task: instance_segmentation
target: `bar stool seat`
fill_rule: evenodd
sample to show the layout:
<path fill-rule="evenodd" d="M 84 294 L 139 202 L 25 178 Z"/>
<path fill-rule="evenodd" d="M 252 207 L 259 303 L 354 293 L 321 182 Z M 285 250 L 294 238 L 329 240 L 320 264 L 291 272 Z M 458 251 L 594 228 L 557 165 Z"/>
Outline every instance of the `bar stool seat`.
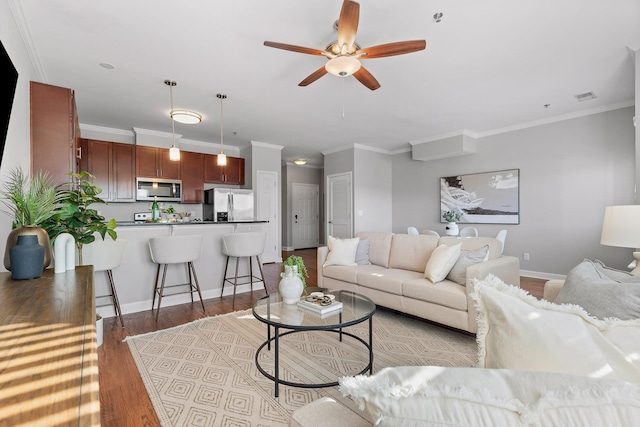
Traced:
<path fill-rule="evenodd" d="M 128 244 L 126 239 L 119 238 L 114 240 L 107 234 L 104 239 L 97 233 L 95 242 L 83 245 L 83 263 L 86 265 L 94 265 L 94 272 L 106 271 L 109 283 L 110 291 L 109 293 L 95 296 L 96 302 L 96 307 L 100 307 L 113 305 L 122 327 L 124 327 L 124 323 L 120 306 L 115 286 L 112 270 L 120 266 L 124 258 Z M 110 297 L 110 301 L 103 300 Z"/>
<path fill-rule="evenodd" d="M 190 293 L 192 304 L 194 301 L 193 294 L 197 292 L 200 299 L 203 310 L 206 313 L 199 284 L 193 262 L 200 257 L 202 245 L 202 235 L 185 235 L 183 236 L 169 236 L 157 237 L 149 239 L 149 245 L 152 261 L 158 265 L 154 289 L 152 305 L 152 310 L 154 309 L 156 296 L 158 296 L 158 303 L 156 315 L 156 321 L 158 317 L 162 299 L 165 294 L 165 289 L 187 286 L 189 286 L 189 290 L 179 291 L 171 291 L 170 295 L 174 295 L 184 293 Z M 171 264 L 186 264 L 188 276 L 188 282 L 184 283 L 165 286 L 165 281 L 167 273 L 167 267 Z M 162 279 L 160 274 L 162 268 Z"/>
<path fill-rule="evenodd" d="M 250 283 L 253 291 L 253 282 L 262 282 L 266 293 L 268 295 L 260 256 L 264 251 L 267 232 L 245 232 L 243 233 L 234 233 L 224 235 L 222 241 L 222 250 L 223 254 L 227 255 L 223 279 L 221 295 L 222 297 L 224 290 L 225 283 L 233 284 L 234 288 L 233 301 L 234 306 L 237 285 Z M 249 275 L 239 275 L 238 269 L 241 258 L 247 258 L 249 265 Z M 235 275 L 227 277 L 227 273 L 229 265 L 229 261 L 231 257 L 235 257 Z M 253 257 L 255 257 L 260 273 L 260 277 L 253 274 Z"/>

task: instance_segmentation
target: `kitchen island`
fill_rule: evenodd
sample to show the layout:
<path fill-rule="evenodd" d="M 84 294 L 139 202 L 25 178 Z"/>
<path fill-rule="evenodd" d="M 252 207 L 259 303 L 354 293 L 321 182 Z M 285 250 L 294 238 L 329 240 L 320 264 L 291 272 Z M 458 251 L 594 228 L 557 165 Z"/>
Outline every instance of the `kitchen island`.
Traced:
<path fill-rule="evenodd" d="M 203 244 L 200 258 L 194 262 L 194 265 L 204 299 L 220 297 L 226 258 L 222 253 L 222 238 L 225 234 L 254 231 L 268 231 L 268 221 L 234 222 L 199 222 L 135 223 L 131 221 L 119 222 L 116 230 L 119 238 L 128 240 L 127 252 L 121 265 L 113 270 L 115 285 L 123 314 L 143 311 L 151 309 L 157 266 L 151 259 L 148 244 L 150 238 L 166 236 L 199 234 L 203 235 Z M 178 265 L 170 265 L 167 271 L 167 284 L 178 283 L 187 283 L 188 279 L 186 266 Z M 106 272 L 95 272 L 96 295 L 107 294 L 108 284 Z M 162 307 L 191 302 L 189 293 L 163 297 Z M 96 308 L 98 313 L 105 317 L 116 316 L 112 305 Z M 245 259 L 240 265 L 241 274 L 248 274 L 248 264 Z M 250 285 L 238 285 L 237 293 L 250 291 Z M 233 287 L 225 287 L 225 295 L 233 293 Z M 262 285 L 254 283 L 254 289 L 260 289 Z"/>

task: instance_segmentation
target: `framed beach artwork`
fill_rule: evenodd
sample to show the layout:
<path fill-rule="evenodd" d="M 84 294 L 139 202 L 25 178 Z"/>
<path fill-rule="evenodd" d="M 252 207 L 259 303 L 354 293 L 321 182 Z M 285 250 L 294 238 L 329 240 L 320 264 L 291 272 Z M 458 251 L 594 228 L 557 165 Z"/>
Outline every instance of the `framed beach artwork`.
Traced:
<path fill-rule="evenodd" d="M 440 215 L 441 222 L 447 222 L 441 217 L 445 211 L 460 211 L 462 215 L 458 223 L 516 224 L 520 224 L 519 215 L 519 168 L 500 171 L 442 177 L 440 179 L 441 208 Z"/>

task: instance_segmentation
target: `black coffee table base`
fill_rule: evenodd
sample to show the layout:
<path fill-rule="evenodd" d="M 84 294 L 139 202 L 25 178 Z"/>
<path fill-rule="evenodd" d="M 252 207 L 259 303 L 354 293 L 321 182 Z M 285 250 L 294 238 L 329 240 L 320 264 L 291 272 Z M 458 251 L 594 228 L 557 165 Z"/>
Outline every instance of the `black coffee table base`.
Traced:
<path fill-rule="evenodd" d="M 267 340 L 256 350 L 255 360 L 257 369 L 266 377 L 275 382 L 275 397 L 279 397 L 279 384 L 301 388 L 322 388 L 336 386 L 340 383 L 337 381 L 325 383 L 297 383 L 279 379 L 279 338 L 290 334 L 311 331 L 324 331 L 333 332 L 339 334 L 339 341 L 342 342 L 342 336 L 346 335 L 353 338 L 362 343 L 369 352 L 369 362 L 363 370 L 353 375 L 365 374 L 368 370 L 370 376 L 373 372 L 373 358 L 372 335 L 372 317 L 369 317 L 369 343 L 361 338 L 351 333 L 345 332 L 341 329 L 324 329 L 320 328 L 316 329 L 291 330 L 280 335 L 278 326 L 274 326 L 274 337 L 271 337 L 271 325 L 267 325 Z M 262 350 L 266 347 L 270 352 L 272 340 L 274 343 L 274 375 L 267 373 L 262 367 L 259 362 L 259 356 Z"/>

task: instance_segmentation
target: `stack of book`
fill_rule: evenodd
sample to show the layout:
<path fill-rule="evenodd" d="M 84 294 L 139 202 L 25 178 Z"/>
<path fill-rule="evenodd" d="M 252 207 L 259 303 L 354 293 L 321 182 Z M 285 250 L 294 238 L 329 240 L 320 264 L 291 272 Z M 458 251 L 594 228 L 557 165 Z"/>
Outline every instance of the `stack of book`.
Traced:
<path fill-rule="evenodd" d="M 298 307 L 302 308 L 322 316 L 331 313 L 331 314 L 339 312 L 342 308 L 342 302 L 337 301 L 333 300 L 330 305 L 321 305 L 319 300 L 313 301 L 308 301 L 303 298 L 297 303 Z"/>

